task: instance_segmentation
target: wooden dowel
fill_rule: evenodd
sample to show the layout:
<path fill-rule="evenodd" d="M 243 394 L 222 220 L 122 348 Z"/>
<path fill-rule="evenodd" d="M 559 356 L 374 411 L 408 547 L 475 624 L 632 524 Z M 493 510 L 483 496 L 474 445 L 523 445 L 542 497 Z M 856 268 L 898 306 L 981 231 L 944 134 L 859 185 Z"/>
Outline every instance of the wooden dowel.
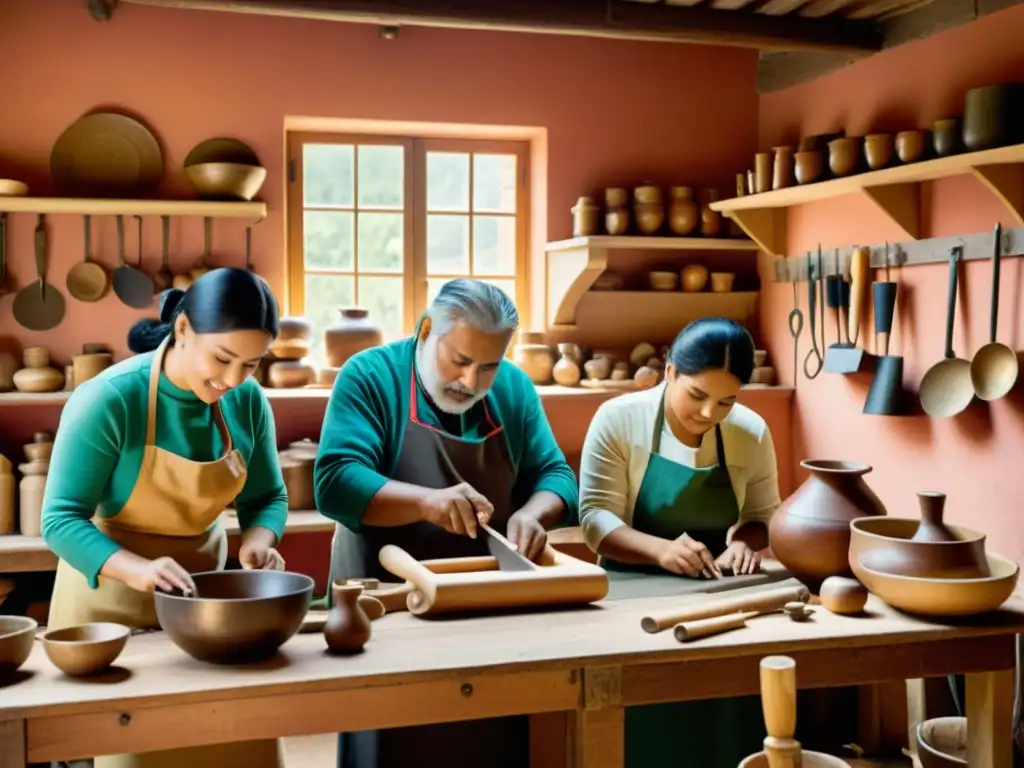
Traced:
<path fill-rule="evenodd" d="M 649 614 L 641 619 L 641 626 L 648 633 L 656 633 L 685 622 L 689 622 L 747 611 L 764 612 L 779 610 L 788 602 L 806 602 L 811 597 L 808 589 L 802 585 L 796 585 L 765 590 L 751 594 L 744 594 Z"/>
<path fill-rule="evenodd" d="M 747 620 L 761 614 L 756 611 L 732 614 L 677 624 L 673 631 L 675 638 L 680 642 L 688 642 L 696 639 L 710 636 L 746 626 Z"/>

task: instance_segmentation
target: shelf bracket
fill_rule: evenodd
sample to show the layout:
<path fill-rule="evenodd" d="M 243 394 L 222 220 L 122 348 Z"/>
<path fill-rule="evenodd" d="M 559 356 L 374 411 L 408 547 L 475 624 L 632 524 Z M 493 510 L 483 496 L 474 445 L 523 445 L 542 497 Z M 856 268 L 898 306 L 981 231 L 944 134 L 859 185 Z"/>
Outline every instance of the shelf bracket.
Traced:
<path fill-rule="evenodd" d="M 909 240 L 919 240 L 920 227 L 919 183 L 910 183 L 873 186 L 865 186 L 862 190 L 866 197 L 877 205 L 886 216 L 901 229 Z"/>
<path fill-rule="evenodd" d="M 555 252 L 547 254 L 547 317 L 548 325 L 573 325 L 575 321 L 576 306 L 602 273 L 606 270 L 608 262 L 608 253 L 607 249 L 582 247 L 568 251 Z"/>
<path fill-rule="evenodd" d="M 998 165 L 972 166 L 971 173 L 989 189 L 1006 207 L 1018 223 L 1024 224 L 1024 165 L 1018 164 L 1000 164 Z"/>
<path fill-rule="evenodd" d="M 726 213 L 744 232 L 751 239 L 764 251 L 774 257 L 785 256 L 787 244 L 787 208 L 763 208 L 757 209 L 734 210 Z"/>
<path fill-rule="evenodd" d="M 110 20 L 118 4 L 118 0 L 87 0 L 88 12 L 93 19 L 101 22 Z"/>

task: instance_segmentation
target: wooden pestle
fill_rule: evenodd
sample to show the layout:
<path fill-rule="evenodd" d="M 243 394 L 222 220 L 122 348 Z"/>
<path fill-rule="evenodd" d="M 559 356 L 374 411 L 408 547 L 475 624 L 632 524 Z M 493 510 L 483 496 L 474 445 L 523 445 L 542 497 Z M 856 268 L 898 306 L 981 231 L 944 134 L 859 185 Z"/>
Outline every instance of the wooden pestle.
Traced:
<path fill-rule="evenodd" d="M 760 615 L 760 611 L 749 611 L 702 619 L 677 624 L 673 629 L 674 637 L 681 642 L 686 642 L 700 638 L 710 636 L 746 626 L 746 621 Z"/>
<path fill-rule="evenodd" d="M 649 614 L 641 618 L 641 626 L 647 633 L 656 633 L 685 622 L 690 622 L 744 612 L 754 611 L 763 613 L 781 610 L 787 602 L 808 602 L 810 594 L 806 587 L 802 585 L 780 587 L 744 594 L 739 594 L 726 598 L 691 604 L 687 606 Z"/>
<path fill-rule="evenodd" d="M 867 292 L 870 264 L 870 250 L 862 247 L 854 250 L 851 258 L 850 267 L 851 282 L 850 287 L 850 299 L 847 320 L 848 325 L 847 330 L 849 340 L 852 345 L 857 346 Z"/>
<path fill-rule="evenodd" d="M 760 661 L 760 679 L 762 706 L 767 735 L 763 744 L 769 768 L 802 768 L 802 751 L 800 743 L 794 739 L 796 724 L 796 687 L 795 660 L 786 656 L 768 656 Z"/>

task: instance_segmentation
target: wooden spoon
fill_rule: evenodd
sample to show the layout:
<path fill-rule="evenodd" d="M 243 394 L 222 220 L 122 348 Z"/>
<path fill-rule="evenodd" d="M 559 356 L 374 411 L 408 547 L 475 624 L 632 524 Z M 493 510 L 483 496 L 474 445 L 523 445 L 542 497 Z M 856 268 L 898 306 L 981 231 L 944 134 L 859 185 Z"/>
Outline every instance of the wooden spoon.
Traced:
<path fill-rule="evenodd" d="M 83 260 L 70 269 L 66 277 L 66 286 L 69 293 L 73 298 L 86 302 L 96 302 L 106 294 L 109 287 L 109 277 L 106 270 L 99 264 L 90 260 L 89 255 L 91 247 L 91 216 L 87 214 L 84 217 L 84 241 Z"/>
<path fill-rule="evenodd" d="M 212 234 L 212 221 L 211 217 L 204 217 L 204 252 L 202 257 L 190 271 L 190 275 L 193 282 L 201 277 L 211 270 L 208 265 L 210 257 Z"/>
<path fill-rule="evenodd" d="M 166 215 L 161 217 L 162 223 L 162 263 L 161 267 L 154 276 L 154 284 L 155 292 L 159 293 L 171 287 L 173 283 L 174 277 L 168 266 L 169 250 L 169 237 L 170 217 Z"/>

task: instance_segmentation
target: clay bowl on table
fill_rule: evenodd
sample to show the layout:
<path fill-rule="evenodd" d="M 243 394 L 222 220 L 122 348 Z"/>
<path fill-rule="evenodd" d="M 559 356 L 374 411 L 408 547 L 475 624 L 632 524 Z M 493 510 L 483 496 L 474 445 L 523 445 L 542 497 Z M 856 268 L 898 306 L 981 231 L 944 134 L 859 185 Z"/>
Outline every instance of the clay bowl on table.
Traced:
<path fill-rule="evenodd" d="M 856 563 L 872 570 L 888 574 L 937 579 L 975 579 L 987 577 L 989 565 L 985 558 L 985 535 L 953 526 L 945 527 L 957 537 L 956 541 L 937 542 L 912 540 L 921 523 L 916 519 L 887 517 L 860 517 L 850 522 L 851 539 L 849 553 L 850 566 L 856 570 Z"/>
<path fill-rule="evenodd" d="M 940 717 L 921 722 L 916 729 L 917 752 L 922 768 L 963 768 L 967 767 L 967 717 Z"/>
<path fill-rule="evenodd" d="M 1019 578 L 1019 566 L 1014 562 L 1001 556 L 989 553 L 987 559 L 991 577 L 975 579 L 957 579 L 927 578 L 888 574 L 870 569 L 852 557 L 850 564 L 855 576 L 871 592 L 892 607 L 910 614 L 941 617 L 973 616 L 998 609 L 1012 594 Z"/>
<path fill-rule="evenodd" d="M 849 763 L 837 757 L 818 752 L 801 750 L 802 768 L 849 768 Z M 769 768 L 769 762 L 767 756 L 763 751 L 746 757 L 737 768 Z"/>
<path fill-rule="evenodd" d="M 14 616 L 0 616 L 0 680 L 13 674 L 23 665 L 31 653 L 38 624 L 34 619 L 28 617 Z"/>
<path fill-rule="evenodd" d="M 197 660 L 221 664 L 245 663 L 269 658 L 298 631 L 308 611 L 315 582 L 306 575 L 283 571 L 257 570 L 233 570 L 192 574 L 198 595 L 187 598 L 179 593 L 154 592 L 155 606 L 160 626 L 177 646 Z"/>
<path fill-rule="evenodd" d="M 48 658 L 56 667 L 69 676 L 85 676 L 97 673 L 111 666 L 123 650 L 130 636 L 131 631 L 129 627 L 114 623 L 96 622 L 47 631 L 42 637 L 43 648 Z"/>

